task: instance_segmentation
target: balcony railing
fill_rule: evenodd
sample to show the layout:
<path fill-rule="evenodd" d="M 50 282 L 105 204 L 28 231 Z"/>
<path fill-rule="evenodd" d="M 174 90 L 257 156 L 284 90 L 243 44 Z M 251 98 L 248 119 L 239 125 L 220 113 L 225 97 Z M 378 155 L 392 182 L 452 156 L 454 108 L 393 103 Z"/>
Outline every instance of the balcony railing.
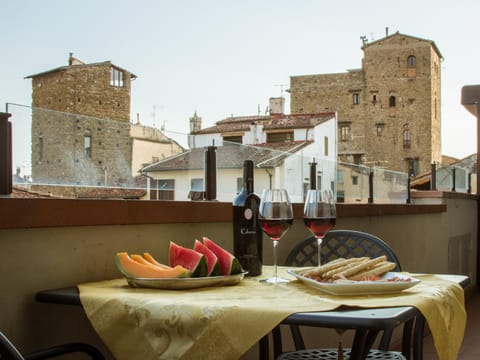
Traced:
<path fill-rule="evenodd" d="M 64 198 L 87 198 L 161 200 L 216 200 L 230 202 L 241 188 L 242 160 L 251 159 L 255 164 L 255 191 L 260 193 L 263 188 L 286 187 L 294 202 L 303 202 L 306 191 L 311 185 L 311 176 L 318 187 L 330 187 L 336 192 L 338 203 L 409 203 L 408 174 L 359 165 L 336 162 L 324 157 L 319 144 L 311 141 L 294 141 L 251 146 L 225 141 L 206 147 L 182 150 L 176 141 L 167 137 L 157 129 L 141 125 L 14 104 L 9 103 L 8 110 L 11 114 L 12 132 L 12 148 L 13 186 L 17 189 Z M 317 163 L 313 174 L 311 166 L 312 162 Z"/>

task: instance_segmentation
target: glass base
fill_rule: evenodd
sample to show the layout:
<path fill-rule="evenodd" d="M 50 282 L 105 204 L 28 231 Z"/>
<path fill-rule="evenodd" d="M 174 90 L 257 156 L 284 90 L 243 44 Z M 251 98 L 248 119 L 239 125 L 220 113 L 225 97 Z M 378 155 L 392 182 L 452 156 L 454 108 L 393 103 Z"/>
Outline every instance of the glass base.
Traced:
<path fill-rule="evenodd" d="M 292 281 L 290 280 L 285 279 L 278 277 L 273 277 L 271 278 L 258 280 L 261 282 L 272 283 L 274 284 L 279 283 L 286 283 Z"/>

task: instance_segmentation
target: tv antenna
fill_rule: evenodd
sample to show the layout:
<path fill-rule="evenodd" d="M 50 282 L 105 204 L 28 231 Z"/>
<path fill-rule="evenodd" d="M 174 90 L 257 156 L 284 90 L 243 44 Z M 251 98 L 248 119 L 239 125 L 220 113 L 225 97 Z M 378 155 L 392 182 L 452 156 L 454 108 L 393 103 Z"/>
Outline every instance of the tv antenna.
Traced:
<path fill-rule="evenodd" d="M 279 87 L 280 87 L 281 97 L 283 97 L 284 87 L 285 86 L 287 86 L 287 84 L 277 84 L 274 86 Z"/>
<path fill-rule="evenodd" d="M 153 105 L 153 109 L 151 114 L 153 121 L 153 126 L 155 129 L 156 125 L 156 105 Z M 164 109 L 163 108 L 163 106 L 160 106 L 160 110 Z"/>

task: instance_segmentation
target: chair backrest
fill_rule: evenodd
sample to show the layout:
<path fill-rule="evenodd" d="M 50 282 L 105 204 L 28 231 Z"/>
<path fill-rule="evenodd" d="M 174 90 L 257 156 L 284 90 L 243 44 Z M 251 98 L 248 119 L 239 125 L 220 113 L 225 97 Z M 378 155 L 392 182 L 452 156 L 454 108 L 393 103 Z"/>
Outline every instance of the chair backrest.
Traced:
<path fill-rule="evenodd" d="M 1 331 L 0 333 L 0 359 L 3 360 L 24 360 L 24 358 L 21 354 L 9 340 Z"/>
<path fill-rule="evenodd" d="M 388 261 L 394 262 L 398 266 L 392 271 L 401 271 L 401 266 L 397 257 L 390 246 L 382 240 L 374 235 L 363 232 L 351 230 L 331 230 L 324 238 L 321 245 L 321 256 L 322 264 L 338 258 L 346 258 L 367 256 L 371 258 L 375 258 L 382 255 L 386 255 Z M 316 238 L 312 236 L 295 245 L 287 257 L 284 266 L 317 266 L 318 262 L 317 247 L 317 242 Z"/>

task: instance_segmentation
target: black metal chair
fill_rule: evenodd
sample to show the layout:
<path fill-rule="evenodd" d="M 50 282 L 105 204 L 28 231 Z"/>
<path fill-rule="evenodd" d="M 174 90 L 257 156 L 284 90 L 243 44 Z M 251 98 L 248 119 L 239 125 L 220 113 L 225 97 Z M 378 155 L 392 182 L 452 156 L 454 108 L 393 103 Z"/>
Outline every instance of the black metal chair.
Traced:
<path fill-rule="evenodd" d="M 401 266 L 397 257 L 389 245 L 376 236 L 364 232 L 349 230 L 332 230 L 324 237 L 321 247 L 322 264 L 338 258 L 346 258 L 367 256 L 373 258 L 383 255 L 387 256 L 387 260 L 393 262 L 397 265 L 394 271 L 401 271 Z M 337 349 L 306 349 L 299 326 L 290 324 L 290 328 L 296 351 L 283 353 L 280 328 L 278 325 L 272 332 L 273 336 L 274 356 L 277 360 L 316 359 L 337 359 L 338 355 Z M 296 267 L 318 266 L 317 240 L 312 236 L 295 245 L 287 257 L 284 265 Z M 367 338 L 366 349 L 364 359 L 405 359 L 404 355 L 399 352 L 388 351 L 393 329 L 384 330 L 377 350 L 371 349 L 376 339 L 377 333 L 371 332 Z M 413 321 L 404 324 L 404 349 L 409 348 L 411 335 L 413 326 Z M 349 349 L 344 349 L 344 359 L 349 358 Z"/>
<path fill-rule="evenodd" d="M 60 356 L 61 355 L 80 352 L 89 356 L 93 360 L 104 360 L 105 358 L 98 349 L 88 344 L 82 343 L 69 343 L 51 347 L 22 355 L 4 334 L 0 331 L 0 360 L 33 360 L 48 359 Z"/>

